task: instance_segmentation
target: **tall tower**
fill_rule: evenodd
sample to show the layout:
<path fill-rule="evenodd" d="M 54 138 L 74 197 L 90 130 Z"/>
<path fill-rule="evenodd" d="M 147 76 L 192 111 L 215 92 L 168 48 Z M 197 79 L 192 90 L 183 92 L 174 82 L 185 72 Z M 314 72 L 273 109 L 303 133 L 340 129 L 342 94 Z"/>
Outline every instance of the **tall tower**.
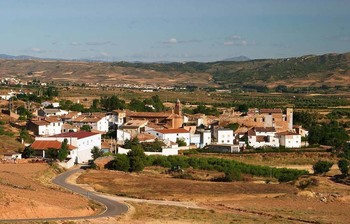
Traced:
<path fill-rule="evenodd" d="M 174 110 L 174 113 L 181 116 L 182 114 L 182 108 L 181 103 L 179 99 L 177 99 Z"/>
<path fill-rule="evenodd" d="M 290 132 L 293 128 L 293 109 L 291 108 L 287 108 L 286 111 L 288 125 L 288 129 Z"/>

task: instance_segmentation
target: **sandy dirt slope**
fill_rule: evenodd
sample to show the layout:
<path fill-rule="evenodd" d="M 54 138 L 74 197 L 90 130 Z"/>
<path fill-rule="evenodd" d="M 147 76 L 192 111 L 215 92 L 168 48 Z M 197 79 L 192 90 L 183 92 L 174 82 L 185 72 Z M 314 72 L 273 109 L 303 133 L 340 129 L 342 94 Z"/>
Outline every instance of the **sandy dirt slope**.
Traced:
<path fill-rule="evenodd" d="M 84 216 L 94 214 L 94 210 L 90 207 L 91 203 L 86 199 L 74 194 L 61 190 L 57 186 L 43 184 L 39 179 L 44 180 L 52 175 L 47 164 L 0 164 L 0 219 L 38 218 L 57 217 Z"/>

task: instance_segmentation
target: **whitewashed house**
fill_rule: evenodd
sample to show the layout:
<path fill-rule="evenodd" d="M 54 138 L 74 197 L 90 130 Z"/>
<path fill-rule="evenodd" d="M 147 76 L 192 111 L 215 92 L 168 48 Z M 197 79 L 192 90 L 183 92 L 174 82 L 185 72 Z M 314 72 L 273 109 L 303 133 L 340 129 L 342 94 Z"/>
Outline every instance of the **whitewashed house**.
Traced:
<path fill-rule="evenodd" d="M 108 132 L 109 128 L 109 123 L 108 119 L 105 115 L 101 114 L 96 114 L 94 115 L 82 115 L 75 118 L 72 118 L 70 121 L 73 125 L 81 128 L 81 127 L 85 125 L 89 125 L 93 130 L 95 130 L 103 132 Z"/>
<path fill-rule="evenodd" d="M 49 106 L 51 106 L 55 108 L 61 107 L 60 106 L 59 102 L 55 102 L 45 101 L 41 103 L 41 106 L 45 108 Z"/>
<path fill-rule="evenodd" d="M 56 117 L 47 117 L 43 118 L 39 118 L 30 120 L 27 122 L 27 129 L 32 131 L 36 136 L 47 136 L 51 135 L 60 134 L 61 132 L 63 123 L 60 118 Z"/>
<path fill-rule="evenodd" d="M 124 131 L 129 133 L 131 137 L 132 138 L 145 131 L 146 127 L 148 123 L 148 120 L 138 120 L 134 119 L 136 120 L 130 120 L 125 123 L 121 126 L 120 125 L 120 129 Z"/>
<path fill-rule="evenodd" d="M 234 143 L 234 135 L 233 130 L 229 129 L 224 129 L 220 128 L 215 131 L 216 132 L 217 144 L 224 144 L 233 145 Z"/>
<path fill-rule="evenodd" d="M 47 108 L 45 109 L 39 109 L 38 112 L 38 116 L 48 117 L 49 116 L 62 116 L 68 114 L 68 111 L 63 110 L 55 108 Z"/>
<path fill-rule="evenodd" d="M 209 130 L 203 130 L 205 131 L 201 131 L 200 134 L 200 143 L 199 148 L 203 148 L 204 147 L 211 144 L 212 140 L 211 135 L 211 131 Z"/>
<path fill-rule="evenodd" d="M 285 131 L 287 132 L 278 133 L 278 134 L 280 145 L 285 147 L 286 148 L 301 148 L 301 135 L 293 132 Z"/>
<path fill-rule="evenodd" d="M 125 140 L 130 140 L 131 138 L 131 134 L 128 132 L 118 129 L 116 131 L 116 138 L 119 143 L 120 141 L 120 144 L 124 144 Z"/>
<path fill-rule="evenodd" d="M 254 148 L 267 147 L 279 147 L 280 145 L 278 136 L 276 135 L 276 131 L 274 127 L 255 127 L 257 128 L 253 128 L 248 131 L 248 144 Z"/>
<path fill-rule="evenodd" d="M 101 134 L 97 133 L 80 131 L 81 132 L 72 132 L 64 133 L 56 135 L 44 137 L 36 137 L 34 142 L 31 147 L 36 146 L 35 150 L 41 147 L 36 144 L 58 144 L 56 143 L 50 143 L 50 141 L 62 143 L 66 139 L 67 139 L 70 150 L 67 163 L 71 164 L 78 163 L 82 163 L 92 159 L 91 151 L 95 146 L 101 149 Z M 45 153 L 44 155 L 43 157 L 45 157 Z"/>
<path fill-rule="evenodd" d="M 151 134 L 155 135 L 158 139 L 163 140 L 169 140 L 173 142 L 175 142 L 179 139 L 184 141 L 188 147 L 190 144 L 190 132 L 182 128 L 177 128 L 179 129 L 165 129 L 151 130 L 147 132 L 150 134 Z"/>

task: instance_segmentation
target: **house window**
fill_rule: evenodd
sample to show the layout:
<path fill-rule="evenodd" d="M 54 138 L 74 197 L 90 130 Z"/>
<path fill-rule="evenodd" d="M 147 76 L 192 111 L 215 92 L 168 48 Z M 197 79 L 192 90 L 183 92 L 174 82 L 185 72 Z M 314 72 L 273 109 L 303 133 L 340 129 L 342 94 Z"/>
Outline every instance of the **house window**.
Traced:
<path fill-rule="evenodd" d="M 272 121 L 275 121 L 275 118 L 272 118 Z"/>
<path fill-rule="evenodd" d="M 262 118 L 262 122 L 265 122 L 265 118 Z"/>
<path fill-rule="evenodd" d="M 224 143 L 224 140 L 222 140 L 222 143 Z"/>
<path fill-rule="evenodd" d="M 258 121 L 256 120 L 258 119 L 254 118 L 254 122 Z"/>
<path fill-rule="evenodd" d="M 228 143 L 231 141 L 227 140 L 227 144 Z"/>

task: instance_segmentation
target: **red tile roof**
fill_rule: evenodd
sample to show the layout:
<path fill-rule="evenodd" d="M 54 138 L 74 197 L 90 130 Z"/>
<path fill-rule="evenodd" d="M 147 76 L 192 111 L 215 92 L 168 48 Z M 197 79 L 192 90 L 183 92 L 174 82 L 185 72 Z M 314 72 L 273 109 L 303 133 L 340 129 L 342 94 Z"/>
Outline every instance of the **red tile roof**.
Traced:
<path fill-rule="evenodd" d="M 284 132 L 276 133 L 280 136 L 285 135 L 301 135 L 293 132 L 287 131 L 286 131 Z"/>
<path fill-rule="evenodd" d="M 258 132 L 276 132 L 276 131 L 275 127 L 255 127 L 255 131 Z"/>
<path fill-rule="evenodd" d="M 159 112 L 137 112 L 127 111 L 126 116 L 129 117 L 136 117 L 153 118 L 165 118 L 169 117 L 172 113 L 171 111 Z"/>
<path fill-rule="evenodd" d="M 179 129 L 166 129 L 154 130 L 156 131 L 163 134 L 179 133 L 190 133 L 190 132 L 182 128 L 177 128 Z"/>
<path fill-rule="evenodd" d="M 32 143 L 31 147 L 32 149 L 37 150 L 48 150 L 50 148 L 56 149 L 60 149 L 61 147 L 62 142 L 56 141 L 40 140 L 36 140 Z M 71 146 L 73 145 L 68 145 L 68 149 L 71 150 L 75 149 L 77 147 Z"/>
<path fill-rule="evenodd" d="M 79 131 L 81 132 L 71 132 L 58 134 L 53 136 L 54 137 L 58 137 L 71 138 L 69 137 L 81 139 L 84 138 L 96 135 L 99 135 L 99 133 L 88 132 L 84 131 Z"/>
<path fill-rule="evenodd" d="M 273 113 L 280 113 L 281 115 L 282 111 L 281 109 L 260 109 L 259 112 L 260 114 L 264 114 L 268 113 L 266 114 Z"/>

